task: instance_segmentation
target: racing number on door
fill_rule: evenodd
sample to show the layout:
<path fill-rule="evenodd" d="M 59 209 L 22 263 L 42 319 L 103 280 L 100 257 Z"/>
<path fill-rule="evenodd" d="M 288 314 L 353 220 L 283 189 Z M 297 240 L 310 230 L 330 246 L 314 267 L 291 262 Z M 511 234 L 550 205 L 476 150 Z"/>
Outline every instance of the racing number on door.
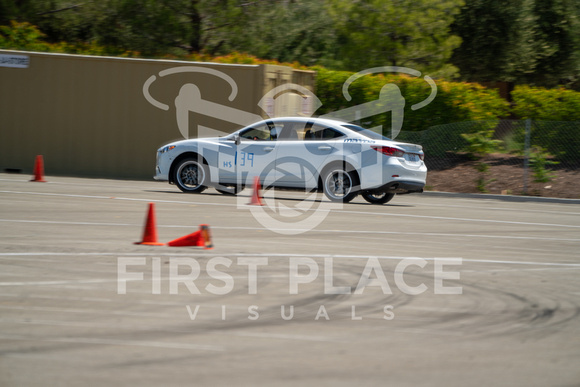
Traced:
<path fill-rule="evenodd" d="M 240 154 L 240 164 L 238 164 L 242 167 L 246 166 L 247 162 L 249 167 L 253 167 L 254 161 L 254 153 L 241 151 Z M 236 152 L 235 155 L 233 164 L 232 165 L 232 161 L 223 161 L 223 168 L 231 168 L 235 165 L 237 165 L 238 156 L 238 152 Z"/>
<path fill-rule="evenodd" d="M 238 164 L 242 167 L 246 166 L 246 163 L 248 163 L 250 167 L 253 167 L 254 163 L 254 153 L 241 151 L 240 154 L 240 164 Z M 238 156 L 238 152 L 236 152 L 236 153 L 235 159 L 237 163 Z"/>

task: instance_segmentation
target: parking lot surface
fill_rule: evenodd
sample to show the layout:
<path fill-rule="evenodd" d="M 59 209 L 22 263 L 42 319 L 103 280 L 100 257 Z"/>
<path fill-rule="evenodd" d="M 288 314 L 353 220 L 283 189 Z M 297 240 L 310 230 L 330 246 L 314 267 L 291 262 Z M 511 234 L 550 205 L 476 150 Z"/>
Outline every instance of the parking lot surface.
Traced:
<path fill-rule="evenodd" d="M 29 182 L 27 176 L 0 174 L 0 386 L 80 385 L 245 385 L 249 386 L 332 385 L 462 386 L 499 385 L 521 386 L 578 385 L 580 371 L 580 205 L 568 203 L 522 202 L 427 195 L 400 195 L 384 206 L 373 206 L 358 198 L 346 205 L 331 204 L 321 195 L 284 191 L 263 191 L 264 206 L 248 206 L 253 194 L 249 188 L 237 196 L 222 195 L 211 189 L 199 195 L 184 194 L 166 183 L 47 176 L 48 183 Z M 149 203 L 153 203 L 156 238 L 164 243 L 197 231 L 202 223 L 210 226 L 213 248 L 138 245 L 144 235 Z"/>

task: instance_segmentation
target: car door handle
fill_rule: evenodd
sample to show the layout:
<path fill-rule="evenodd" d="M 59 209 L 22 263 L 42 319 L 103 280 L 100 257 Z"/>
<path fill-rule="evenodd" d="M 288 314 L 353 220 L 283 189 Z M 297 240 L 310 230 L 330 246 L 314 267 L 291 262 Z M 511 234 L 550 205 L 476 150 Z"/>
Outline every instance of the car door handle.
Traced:
<path fill-rule="evenodd" d="M 330 150 L 333 149 L 329 146 L 319 146 L 318 149 L 321 150 Z"/>
<path fill-rule="evenodd" d="M 275 149 L 273 148 L 275 147 L 264 147 L 264 149 L 263 147 L 264 151 L 269 152 Z"/>

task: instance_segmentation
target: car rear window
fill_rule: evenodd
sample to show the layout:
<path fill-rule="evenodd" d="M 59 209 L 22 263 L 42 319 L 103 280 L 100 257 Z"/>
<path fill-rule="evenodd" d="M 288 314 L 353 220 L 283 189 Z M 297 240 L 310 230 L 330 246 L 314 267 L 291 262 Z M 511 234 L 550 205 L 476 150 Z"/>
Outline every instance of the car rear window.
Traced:
<path fill-rule="evenodd" d="M 342 126 L 353 131 L 365 136 L 371 139 L 380 140 L 386 140 L 390 141 L 391 139 L 384 136 L 378 133 L 368 129 L 366 129 L 357 125 L 345 124 L 342 125 Z"/>

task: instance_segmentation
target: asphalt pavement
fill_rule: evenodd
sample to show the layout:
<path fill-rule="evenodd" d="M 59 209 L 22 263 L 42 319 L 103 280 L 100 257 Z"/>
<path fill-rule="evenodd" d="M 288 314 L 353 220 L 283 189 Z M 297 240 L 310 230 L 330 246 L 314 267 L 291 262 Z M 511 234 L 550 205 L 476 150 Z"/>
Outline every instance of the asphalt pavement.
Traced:
<path fill-rule="evenodd" d="M 384 206 L 369 205 L 360 197 L 345 205 L 332 204 L 320 194 L 269 190 L 262 192 L 264 206 L 249 206 L 253 192 L 248 189 L 237 196 L 227 196 L 210 189 L 199 195 L 185 194 L 164 182 L 46 177 L 47 183 L 29 182 L 30 176 L 0 174 L 0 386 L 200 385 L 240 386 L 386 386 L 574 386 L 580 382 L 580 204 L 572 201 L 506 200 L 502 198 L 428 194 L 400 195 Z M 213 248 L 136 245 L 149 237 L 162 244 L 197 232 L 201 224 L 209 225 Z M 154 203 L 153 217 L 148 217 L 149 203 Z"/>

